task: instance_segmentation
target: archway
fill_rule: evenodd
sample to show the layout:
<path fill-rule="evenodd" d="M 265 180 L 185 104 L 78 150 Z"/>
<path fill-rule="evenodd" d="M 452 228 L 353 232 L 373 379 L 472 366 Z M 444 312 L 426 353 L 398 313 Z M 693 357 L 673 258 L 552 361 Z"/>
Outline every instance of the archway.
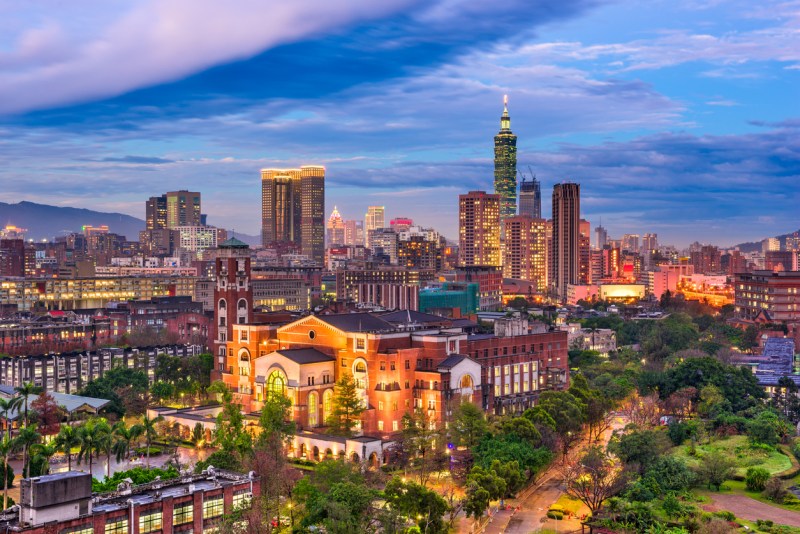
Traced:
<path fill-rule="evenodd" d="M 373 452 L 369 455 L 369 467 L 374 468 L 378 467 L 379 462 L 377 453 Z"/>
<path fill-rule="evenodd" d="M 353 463 L 359 463 L 360 459 L 358 454 L 354 452 L 351 456 L 351 461 L 352 459 Z"/>
<path fill-rule="evenodd" d="M 338 459 L 344 461 L 346 457 L 346 454 L 344 450 L 340 450 L 338 454 Z"/>
<path fill-rule="evenodd" d="M 328 447 L 325 451 L 325 458 L 328 459 L 329 459 L 333 457 L 333 453 L 331 449 L 329 448 Z"/>
<path fill-rule="evenodd" d="M 314 446 L 312 451 L 313 453 L 313 458 L 315 461 L 319 461 L 320 459 L 320 452 L 318 447 L 316 446 Z"/>
<path fill-rule="evenodd" d="M 305 443 L 301 443 L 299 451 L 300 451 L 300 458 L 305 459 L 307 458 L 307 448 Z"/>

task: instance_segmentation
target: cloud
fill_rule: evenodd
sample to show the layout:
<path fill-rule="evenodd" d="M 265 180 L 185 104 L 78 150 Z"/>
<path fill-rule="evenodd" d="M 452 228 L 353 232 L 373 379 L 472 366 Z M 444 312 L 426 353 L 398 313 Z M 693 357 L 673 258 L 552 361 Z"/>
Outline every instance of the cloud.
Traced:
<path fill-rule="evenodd" d="M 130 155 L 122 157 L 105 157 L 98 161 L 106 162 L 129 163 L 139 165 L 159 165 L 171 163 L 174 163 L 174 160 L 155 157 L 135 156 Z"/>

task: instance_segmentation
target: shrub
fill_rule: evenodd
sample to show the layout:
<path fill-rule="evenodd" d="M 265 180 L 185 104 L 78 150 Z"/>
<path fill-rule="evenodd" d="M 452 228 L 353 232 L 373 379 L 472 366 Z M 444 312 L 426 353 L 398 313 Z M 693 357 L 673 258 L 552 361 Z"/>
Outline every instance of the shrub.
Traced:
<path fill-rule="evenodd" d="M 718 517 L 726 521 L 732 522 L 735 521 L 736 517 L 732 512 L 725 510 L 720 511 L 714 512 L 714 516 Z"/>
<path fill-rule="evenodd" d="M 197 462 L 195 469 L 195 473 L 200 473 L 209 466 L 221 469 L 233 471 L 242 471 L 243 469 L 241 462 L 233 454 L 222 451 L 217 451 L 209 455 L 208 459 Z"/>
<path fill-rule="evenodd" d="M 14 479 L 15 474 L 12 466 L 8 463 L 8 470 L 6 474 L 8 489 L 13 487 Z M 0 462 L 0 485 L 2 485 L 2 473 L 4 468 L 4 464 Z"/>
<path fill-rule="evenodd" d="M 551 510 L 547 512 L 547 517 L 551 519 L 558 520 L 563 520 L 564 515 L 563 512 L 555 510 Z"/>
<path fill-rule="evenodd" d="M 684 507 L 674 493 L 670 492 L 666 496 L 663 500 L 662 504 L 662 508 L 669 516 L 674 517 L 684 515 Z"/>
<path fill-rule="evenodd" d="M 770 477 L 770 473 L 766 469 L 759 467 L 749 467 L 747 470 L 745 479 L 746 487 L 749 491 L 763 491 Z"/>
<path fill-rule="evenodd" d="M 766 482 L 763 494 L 767 498 L 778 504 L 782 504 L 787 494 L 787 490 L 785 489 L 782 481 L 776 477 L 772 477 Z"/>

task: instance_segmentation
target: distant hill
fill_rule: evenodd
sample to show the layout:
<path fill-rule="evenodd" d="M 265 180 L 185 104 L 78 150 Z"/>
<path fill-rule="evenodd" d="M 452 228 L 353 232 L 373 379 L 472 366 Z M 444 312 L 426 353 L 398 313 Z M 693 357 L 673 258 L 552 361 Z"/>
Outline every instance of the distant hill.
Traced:
<path fill-rule="evenodd" d="M 748 252 L 761 251 L 762 247 L 762 241 L 757 241 L 755 242 L 748 242 L 735 245 L 735 247 L 738 247 L 740 251 L 744 252 Z M 786 243 L 786 238 L 792 235 L 796 232 L 789 232 L 789 233 L 777 236 L 767 236 L 770 237 L 777 237 L 780 241 L 781 247 L 785 247 Z M 800 233 L 798 229 L 797 233 Z"/>
<path fill-rule="evenodd" d="M 145 229 L 145 221 L 125 214 L 101 212 L 79 208 L 53 206 L 24 201 L 14 204 L 0 202 L 0 227 L 11 225 L 27 229 L 26 237 L 33 240 L 49 239 L 72 232 L 80 232 L 83 225 L 101 226 L 107 224 L 110 232 L 124 235 L 128 240 L 137 241 L 139 237 L 139 231 Z M 236 232 L 236 237 L 253 246 L 260 244 L 260 236 L 253 236 Z"/>

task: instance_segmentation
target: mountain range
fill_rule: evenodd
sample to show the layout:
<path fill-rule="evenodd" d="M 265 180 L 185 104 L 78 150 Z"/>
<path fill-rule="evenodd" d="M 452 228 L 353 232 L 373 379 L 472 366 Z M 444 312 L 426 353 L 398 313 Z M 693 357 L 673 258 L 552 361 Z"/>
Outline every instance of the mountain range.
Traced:
<path fill-rule="evenodd" d="M 118 213 L 101 212 L 82 208 L 62 207 L 35 203 L 27 201 L 22 201 L 14 204 L 0 202 L 0 227 L 11 225 L 27 229 L 26 238 L 37 240 L 48 239 L 74 232 L 80 232 L 84 225 L 98 226 L 107 225 L 110 232 L 123 235 L 129 240 L 138 241 L 140 231 L 145 229 L 145 221 L 129 215 Z M 260 244 L 260 237 L 235 232 L 236 237 L 252 246 Z"/>

